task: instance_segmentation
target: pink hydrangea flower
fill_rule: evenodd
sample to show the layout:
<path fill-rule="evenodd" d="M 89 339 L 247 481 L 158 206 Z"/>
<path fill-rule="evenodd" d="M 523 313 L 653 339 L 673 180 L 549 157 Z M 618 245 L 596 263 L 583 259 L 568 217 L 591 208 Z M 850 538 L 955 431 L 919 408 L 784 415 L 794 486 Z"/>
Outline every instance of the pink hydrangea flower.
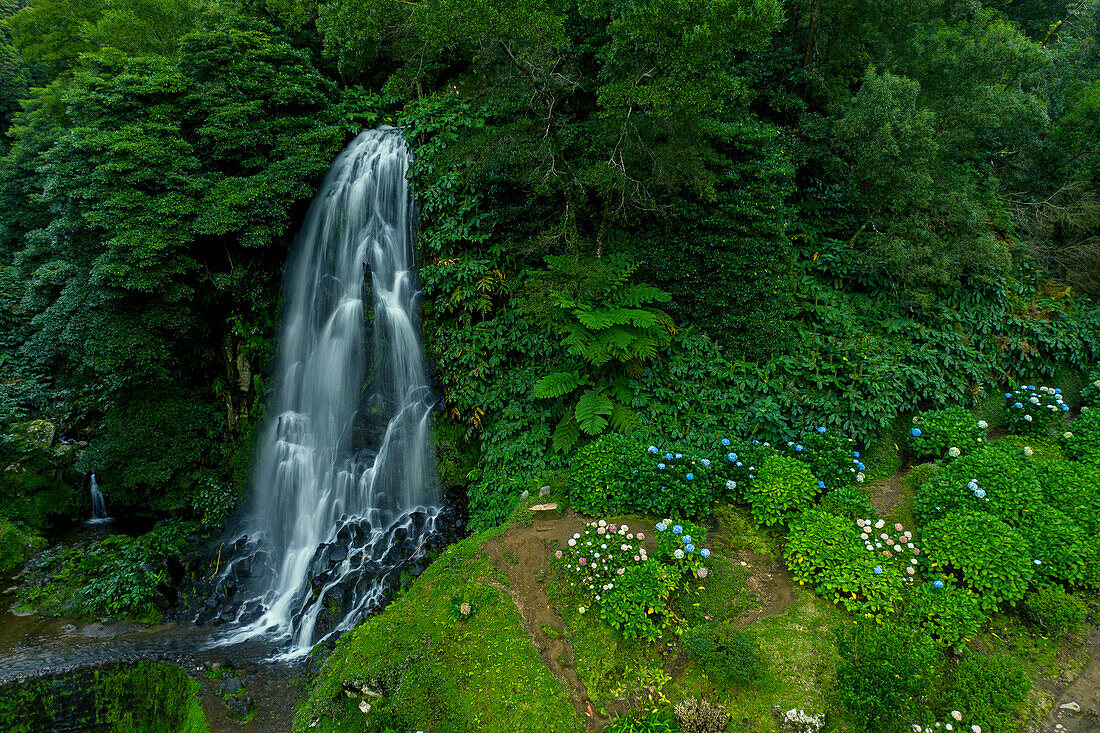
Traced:
<path fill-rule="evenodd" d="M 700 568 L 697 572 L 697 578 L 703 579 L 707 577 L 708 573 L 707 568 Z"/>
<path fill-rule="evenodd" d="M 555 557 L 559 559 L 563 557 L 563 553 L 560 549 L 555 552 Z"/>
<path fill-rule="evenodd" d="M 951 716 L 957 721 L 961 721 L 963 716 L 961 712 L 957 710 L 953 710 L 952 712 L 951 710 Z"/>
<path fill-rule="evenodd" d="M 583 566 L 587 565 L 587 559 L 583 557 L 579 558 L 578 563 L 579 565 Z"/>
<path fill-rule="evenodd" d="M 899 532 L 903 531 L 903 525 L 900 523 L 895 523 L 894 527 L 895 531 Z"/>

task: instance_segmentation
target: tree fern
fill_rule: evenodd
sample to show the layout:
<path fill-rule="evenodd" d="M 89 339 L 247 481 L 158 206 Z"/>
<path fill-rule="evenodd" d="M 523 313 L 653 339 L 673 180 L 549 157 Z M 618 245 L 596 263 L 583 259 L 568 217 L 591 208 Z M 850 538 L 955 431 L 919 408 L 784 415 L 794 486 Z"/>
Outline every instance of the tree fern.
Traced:
<path fill-rule="evenodd" d="M 572 391 L 586 382 L 586 378 L 582 378 L 577 370 L 572 372 L 555 372 L 541 378 L 534 386 L 533 393 L 536 398 L 553 398 L 562 396 Z"/>
<path fill-rule="evenodd" d="M 596 435 L 603 431 L 608 425 L 608 418 L 613 412 L 614 406 L 610 399 L 591 388 L 583 394 L 578 401 L 575 410 L 577 423 L 581 430 L 590 435 Z"/>

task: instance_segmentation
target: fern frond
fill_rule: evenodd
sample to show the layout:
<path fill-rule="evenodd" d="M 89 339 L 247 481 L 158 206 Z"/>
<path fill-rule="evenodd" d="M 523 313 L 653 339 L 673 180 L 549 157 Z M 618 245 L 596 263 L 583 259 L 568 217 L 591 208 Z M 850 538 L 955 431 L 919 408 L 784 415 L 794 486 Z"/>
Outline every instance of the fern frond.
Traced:
<path fill-rule="evenodd" d="M 533 393 L 536 398 L 555 398 L 571 392 L 585 382 L 577 370 L 572 372 L 560 372 L 552 373 L 543 377 L 536 382 L 533 389 Z"/>
<path fill-rule="evenodd" d="M 568 414 L 556 427 L 552 435 L 551 441 L 553 450 L 563 453 L 568 452 L 580 437 L 580 430 L 577 424 Z"/>
<path fill-rule="evenodd" d="M 596 435 L 603 431 L 608 425 L 607 416 L 611 415 L 614 409 L 613 403 L 605 396 L 594 390 L 587 390 L 578 401 L 575 411 L 578 427 L 589 435 Z"/>

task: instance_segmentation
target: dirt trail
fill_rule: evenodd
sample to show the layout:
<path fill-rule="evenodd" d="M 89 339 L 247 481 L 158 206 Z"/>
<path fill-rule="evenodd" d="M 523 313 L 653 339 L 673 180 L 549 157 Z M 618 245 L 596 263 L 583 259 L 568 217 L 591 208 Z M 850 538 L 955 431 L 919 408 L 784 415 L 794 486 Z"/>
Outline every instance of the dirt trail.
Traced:
<path fill-rule="evenodd" d="M 735 622 L 739 628 L 743 628 L 763 618 L 779 615 L 793 603 L 791 579 L 783 558 L 774 559 L 767 555 L 741 551 L 731 553 L 751 573 L 745 583 L 756 595 L 759 606 L 742 614 Z"/>
<path fill-rule="evenodd" d="M 1100 730 L 1100 647 L 1100 627 L 1094 627 L 1091 631 L 1086 647 L 1090 655 L 1089 661 L 1075 679 L 1061 687 L 1056 680 L 1051 691 L 1055 696 L 1055 701 L 1050 712 L 1038 726 L 1031 726 L 1029 730 L 1038 733 L 1095 733 Z M 1063 709 L 1060 705 L 1076 703 L 1080 710 Z"/>
<path fill-rule="evenodd" d="M 905 489 L 905 480 L 912 469 L 906 468 L 885 479 L 877 481 L 869 487 L 870 500 L 880 518 L 888 516 L 901 504 L 904 497 Z"/>
<path fill-rule="evenodd" d="M 494 563 L 509 579 L 511 592 L 524 625 L 549 669 L 569 689 L 575 710 L 587 720 L 587 730 L 599 731 L 608 721 L 594 713 L 585 687 L 574 667 L 574 653 L 571 643 L 563 637 L 565 627 L 562 618 L 553 610 L 546 591 L 550 573 L 550 557 L 556 543 L 564 546 L 569 538 L 583 526 L 583 520 L 568 511 L 563 517 L 536 518 L 531 527 L 512 527 L 503 536 L 486 542 L 485 547 Z"/>

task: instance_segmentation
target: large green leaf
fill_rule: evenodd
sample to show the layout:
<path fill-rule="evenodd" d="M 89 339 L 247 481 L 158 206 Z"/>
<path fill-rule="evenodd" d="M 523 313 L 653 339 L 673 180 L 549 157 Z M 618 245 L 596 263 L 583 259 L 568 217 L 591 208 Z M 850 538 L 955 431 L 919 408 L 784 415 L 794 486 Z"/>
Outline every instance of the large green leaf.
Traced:
<path fill-rule="evenodd" d="M 580 430 L 578 425 L 571 415 L 567 415 L 556 427 L 552 436 L 552 446 L 554 450 L 563 453 L 568 452 L 580 437 Z"/>
<path fill-rule="evenodd" d="M 568 393 L 585 383 L 586 379 L 581 377 L 578 371 L 571 372 L 556 372 L 545 376 L 537 381 L 533 389 L 534 397 L 539 398 L 555 398 Z"/>
<path fill-rule="evenodd" d="M 590 389 L 583 394 L 577 404 L 575 411 L 578 426 L 588 435 L 596 435 L 603 431 L 608 425 L 607 416 L 611 415 L 614 409 L 612 401 L 598 392 Z"/>

